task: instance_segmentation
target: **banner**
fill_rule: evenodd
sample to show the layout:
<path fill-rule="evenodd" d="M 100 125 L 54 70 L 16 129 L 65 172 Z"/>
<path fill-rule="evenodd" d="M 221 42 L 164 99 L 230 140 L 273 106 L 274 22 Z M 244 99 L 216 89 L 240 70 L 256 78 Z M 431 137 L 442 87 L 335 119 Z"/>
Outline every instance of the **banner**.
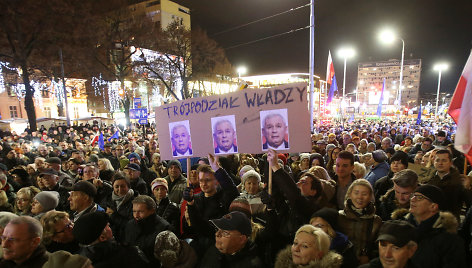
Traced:
<path fill-rule="evenodd" d="M 307 86 L 304 82 L 295 84 L 289 84 L 267 89 L 246 89 L 228 94 L 188 99 L 156 107 L 156 124 L 161 158 L 165 160 L 187 157 L 202 157 L 210 154 L 225 155 L 235 153 L 265 153 L 269 148 L 273 148 L 280 152 L 311 152 L 310 120 L 307 101 Z"/>

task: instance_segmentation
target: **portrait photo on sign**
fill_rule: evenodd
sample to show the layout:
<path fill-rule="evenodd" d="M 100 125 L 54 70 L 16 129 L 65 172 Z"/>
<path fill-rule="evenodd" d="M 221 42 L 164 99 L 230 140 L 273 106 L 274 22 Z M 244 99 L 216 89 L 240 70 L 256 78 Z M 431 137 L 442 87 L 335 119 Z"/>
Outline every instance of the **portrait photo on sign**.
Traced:
<path fill-rule="evenodd" d="M 234 115 L 230 115 L 226 116 L 212 117 L 211 120 L 214 151 L 215 154 L 225 154 L 238 153 L 235 117 Z"/>
<path fill-rule="evenodd" d="M 289 141 L 288 116 L 287 109 L 278 109 L 274 110 L 270 110 L 260 111 L 261 137 L 262 150 L 274 149 L 277 150 L 285 150 L 289 149 Z"/>
<path fill-rule="evenodd" d="M 173 157 L 189 156 L 193 155 L 191 143 L 191 135 L 190 131 L 189 120 L 174 122 L 169 123 L 169 129 L 172 152 Z"/>

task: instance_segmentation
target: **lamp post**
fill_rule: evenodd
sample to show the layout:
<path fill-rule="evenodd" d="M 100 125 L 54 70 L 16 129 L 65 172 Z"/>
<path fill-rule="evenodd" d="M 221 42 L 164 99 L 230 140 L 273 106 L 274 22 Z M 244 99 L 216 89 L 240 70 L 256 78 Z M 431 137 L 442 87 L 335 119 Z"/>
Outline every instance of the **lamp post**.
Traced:
<path fill-rule="evenodd" d="M 344 65 L 343 84 L 343 95 L 341 103 L 341 115 L 343 119 L 344 112 L 343 105 L 345 102 L 345 91 L 346 75 L 346 71 L 347 59 L 353 57 L 355 54 L 355 52 L 353 48 L 343 48 L 339 50 L 339 56 L 343 58 L 344 60 Z M 343 122 L 344 124 L 344 119 Z"/>
<path fill-rule="evenodd" d="M 436 100 L 435 118 L 439 117 L 438 116 L 438 107 L 439 99 L 440 87 L 441 77 L 442 71 L 447 69 L 448 68 L 448 64 L 444 63 L 439 63 L 441 64 L 436 64 L 433 69 L 439 72 L 438 77 L 437 97 Z"/>
<path fill-rule="evenodd" d="M 404 56 L 405 44 L 404 40 L 400 37 L 396 36 L 394 32 L 393 31 L 389 29 L 384 29 L 386 30 L 381 31 L 379 35 L 379 39 L 384 43 L 392 43 L 397 39 L 401 40 L 402 42 L 402 50 L 400 66 L 400 74 L 399 87 L 397 97 L 398 110 L 400 111 L 401 109 L 401 102 L 402 86 L 403 74 Z"/>
<path fill-rule="evenodd" d="M 239 80 L 241 77 L 241 75 L 243 75 L 247 73 L 247 68 L 244 66 L 240 66 L 237 68 L 238 76 Z"/>

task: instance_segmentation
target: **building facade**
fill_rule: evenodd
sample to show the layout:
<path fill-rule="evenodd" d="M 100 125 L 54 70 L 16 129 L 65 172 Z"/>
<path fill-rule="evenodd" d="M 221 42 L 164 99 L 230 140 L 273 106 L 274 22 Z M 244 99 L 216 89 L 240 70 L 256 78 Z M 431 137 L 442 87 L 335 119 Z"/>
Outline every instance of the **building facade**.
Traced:
<path fill-rule="evenodd" d="M 191 29 L 190 11 L 189 8 L 183 6 L 175 2 L 168 0 L 149 0 L 145 1 L 135 0 L 129 7 L 134 15 L 139 16 L 145 15 L 149 17 L 154 21 L 160 23 L 162 29 L 165 29 L 168 25 L 174 21 L 176 21 L 187 29 Z"/>
<path fill-rule="evenodd" d="M 400 60 L 392 59 L 394 60 L 375 62 L 363 62 L 358 64 L 358 69 L 357 94 L 359 105 L 363 107 L 372 108 L 376 109 L 379 103 L 384 80 L 385 78 L 385 86 L 383 100 L 382 104 L 385 105 L 386 109 L 394 110 L 397 105 L 397 101 L 399 91 L 400 67 L 401 63 Z M 411 60 L 404 60 L 401 99 L 401 106 L 405 108 L 417 107 L 418 103 L 421 69 L 421 59 L 413 59 Z"/>

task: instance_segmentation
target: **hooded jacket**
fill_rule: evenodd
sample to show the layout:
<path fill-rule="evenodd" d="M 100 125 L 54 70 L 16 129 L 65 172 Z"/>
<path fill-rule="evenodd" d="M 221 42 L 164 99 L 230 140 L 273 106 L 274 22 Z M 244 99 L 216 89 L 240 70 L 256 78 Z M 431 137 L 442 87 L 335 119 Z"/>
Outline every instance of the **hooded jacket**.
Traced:
<path fill-rule="evenodd" d="M 291 244 L 278 253 L 275 265 L 275 268 L 302 268 L 300 267 L 307 268 L 336 268 L 341 267 L 343 260 L 342 256 L 338 254 L 333 251 L 329 251 L 319 260 L 310 261 L 307 265 L 297 265 L 292 262 Z"/>
<path fill-rule="evenodd" d="M 373 167 L 372 168 L 369 173 L 365 176 L 365 179 L 368 180 L 371 185 L 374 186 L 375 182 L 381 178 L 387 176 L 390 170 L 390 168 L 387 162 L 384 161 Z"/>

